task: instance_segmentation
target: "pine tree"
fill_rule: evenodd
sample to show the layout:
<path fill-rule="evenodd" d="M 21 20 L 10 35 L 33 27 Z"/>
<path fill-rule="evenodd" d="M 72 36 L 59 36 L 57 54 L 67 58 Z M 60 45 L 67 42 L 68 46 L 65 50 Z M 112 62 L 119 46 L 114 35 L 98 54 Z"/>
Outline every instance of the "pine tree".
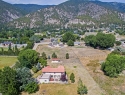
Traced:
<path fill-rule="evenodd" d="M 74 73 L 71 73 L 70 77 L 71 83 L 74 83 L 75 82 L 75 78 Z"/>
<path fill-rule="evenodd" d="M 69 59 L 69 55 L 70 54 L 66 53 L 66 59 Z"/>

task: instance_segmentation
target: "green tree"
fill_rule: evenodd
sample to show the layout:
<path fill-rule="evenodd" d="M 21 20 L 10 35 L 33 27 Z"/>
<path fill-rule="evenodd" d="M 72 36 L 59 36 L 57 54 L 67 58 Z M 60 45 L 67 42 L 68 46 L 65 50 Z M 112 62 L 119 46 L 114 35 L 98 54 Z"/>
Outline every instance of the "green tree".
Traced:
<path fill-rule="evenodd" d="M 106 60 L 106 62 L 105 62 L 101 65 L 101 69 L 104 71 L 107 76 L 113 77 L 117 77 L 119 73 L 120 74 L 125 68 L 125 57 L 120 55 L 114 54 L 109 54 Z"/>
<path fill-rule="evenodd" d="M 35 73 L 39 72 L 38 71 L 37 67 L 35 66 L 33 66 L 32 71 Z"/>
<path fill-rule="evenodd" d="M 63 35 L 62 39 L 63 37 L 63 42 L 68 42 L 70 40 L 75 41 L 75 37 L 72 33 L 68 32 L 67 32 Z"/>
<path fill-rule="evenodd" d="M 113 47 L 115 42 L 115 36 L 111 34 L 98 33 L 96 36 L 92 35 L 86 36 L 84 40 L 86 44 L 91 46 L 95 48 L 98 47 L 102 48 L 106 48 Z"/>
<path fill-rule="evenodd" d="M 115 42 L 115 36 L 111 34 L 107 34 L 99 33 L 96 35 L 97 45 L 101 48 L 106 48 L 113 47 Z"/>
<path fill-rule="evenodd" d="M 35 82 L 30 82 L 32 83 L 29 83 L 25 86 L 24 90 L 29 93 L 29 94 L 34 93 L 38 90 L 38 84 Z"/>
<path fill-rule="evenodd" d="M 69 53 L 66 53 L 66 59 L 69 59 Z"/>
<path fill-rule="evenodd" d="M 5 49 L 1 48 L 2 55 L 4 55 L 4 50 Z"/>
<path fill-rule="evenodd" d="M 121 42 L 120 41 L 116 41 L 115 43 L 117 46 L 121 45 Z"/>
<path fill-rule="evenodd" d="M 35 35 L 34 34 L 31 38 L 30 36 L 30 40 L 37 43 L 38 42 L 40 42 L 40 40 L 39 36 Z"/>
<path fill-rule="evenodd" d="M 20 90 L 23 91 L 24 91 L 25 86 L 29 83 L 29 80 L 32 80 L 32 75 L 29 68 L 23 67 L 24 68 L 19 68 L 16 70 L 17 74 L 17 80 L 20 85 Z"/>
<path fill-rule="evenodd" d="M 8 49 L 8 51 L 12 51 L 11 44 L 9 44 Z"/>
<path fill-rule="evenodd" d="M 16 73 L 17 72 L 9 67 L 6 67 L 2 70 L 0 70 L 0 92 L 4 95 L 18 95 L 19 91 L 19 88 L 16 77 L 17 77 Z"/>
<path fill-rule="evenodd" d="M 42 58 L 41 57 L 38 61 L 41 63 L 42 67 L 48 66 L 47 65 L 47 60 L 46 60 Z"/>
<path fill-rule="evenodd" d="M 26 49 L 28 50 L 22 50 L 19 54 L 18 59 L 21 64 L 21 66 L 25 67 L 29 67 L 30 68 L 35 64 L 38 62 L 38 53 L 36 51 L 31 49 Z"/>
<path fill-rule="evenodd" d="M 67 43 L 68 46 L 74 46 L 74 42 L 71 40 L 70 39 Z"/>
<path fill-rule="evenodd" d="M 15 45 L 15 55 L 18 55 L 19 53 L 19 48 L 18 50 L 17 45 Z"/>
<path fill-rule="evenodd" d="M 78 87 L 77 92 L 78 94 L 83 95 L 88 93 L 88 90 L 86 86 L 84 85 L 83 84 L 81 79 L 79 79 L 78 83 Z"/>
<path fill-rule="evenodd" d="M 74 73 L 71 73 L 70 77 L 71 83 L 74 83 L 75 82 L 75 78 Z"/>
<path fill-rule="evenodd" d="M 45 52 L 42 53 L 42 57 L 45 61 L 47 58 L 47 57 L 45 53 Z"/>
<path fill-rule="evenodd" d="M 52 58 L 57 58 L 57 54 L 56 56 L 55 51 L 52 55 Z"/>
<path fill-rule="evenodd" d="M 31 41 L 27 42 L 27 45 L 25 49 L 32 49 L 34 45 L 35 44 Z"/>

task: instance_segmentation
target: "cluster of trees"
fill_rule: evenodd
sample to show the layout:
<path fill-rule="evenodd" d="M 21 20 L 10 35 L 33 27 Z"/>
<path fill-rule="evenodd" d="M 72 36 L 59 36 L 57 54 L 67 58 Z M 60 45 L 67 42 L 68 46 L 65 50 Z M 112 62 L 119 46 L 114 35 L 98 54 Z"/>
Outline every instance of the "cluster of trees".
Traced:
<path fill-rule="evenodd" d="M 111 34 L 98 33 L 96 36 L 92 35 L 88 36 L 86 36 L 84 40 L 86 44 L 91 46 L 95 48 L 98 47 L 102 48 L 106 48 L 113 47 L 115 42 L 115 36 Z"/>
<path fill-rule="evenodd" d="M 70 32 L 66 32 L 62 37 L 62 41 L 66 43 L 67 43 L 68 46 L 74 46 L 74 42 L 76 39 L 74 35 L 72 35 L 74 34 Z"/>
<path fill-rule="evenodd" d="M 1 48 L 0 55 L 6 55 L 13 56 L 17 56 L 18 55 L 20 51 L 17 47 L 17 45 L 15 45 L 15 48 L 14 46 L 12 50 L 11 43 L 8 47 L 8 50 L 4 50 L 4 48 Z"/>
<path fill-rule="evenodd" d="M 4 70 L 0 70 L 0 92 L 4 95 L 19 95 L 21 91 L 25 91 L 29 93 L 32 93 L 38 90 L 38 86 L 34 79 L 32 77 L 32 73 L 31 75 L 30 69 L 24 67 L 24 68 L 13 69 L 9 67 L 5 67 L 5 68 L 2 69 Z"/>
<path fill-rule="evenodd" d="M 81 79 L 79 79 L 78 83 L 78 87 L 77 92 L 78 94 L 83 95 L 88 93 L 88 90 L 86 86 L 84 85 L 83 84 Z"/>
<path fill-rule="evenodd" d="M 15 64 L 16 69 L 17 68 L 19 68 L 26 67 L 31 69 L 32 67 L 32 71 L 35 73 L 40 70 L 42 70 L 40 69 L 46 66 L 47 66 L 47 58 L 45 53 L 43 52 L 41 57 L 39 57 L 39 52 L 38 54 L 35 50 L 29 49 L 25 49 L 27 50 L 22 50 L 19 54 L 18 59 L 20 61 Z"/>
<path fill-rule="evenodd" d="M 101 68 L 107 76 L 113 77 L 117 77 L 125 68 L 125 57 L 118 54 L 112 54 L 114 53 L 110 54 L 109 54 L 106 60 L 106 62 L 104 62 L 101 66 Z"/>
<path fill-rule="evenodd" d="M 30 37 L 33 35 L 34 35 L 34 31 L 30 29 L 18 29 L 12 28 L 14 29 L 5 29 L 1 30 L 0 35 L 0 39 L 1 37 L 0 42 L 6 41 L 10 41 L 16 44 L 19 43 L 17 44 L 22 43 L 27 43 L 28 42 Z"/>

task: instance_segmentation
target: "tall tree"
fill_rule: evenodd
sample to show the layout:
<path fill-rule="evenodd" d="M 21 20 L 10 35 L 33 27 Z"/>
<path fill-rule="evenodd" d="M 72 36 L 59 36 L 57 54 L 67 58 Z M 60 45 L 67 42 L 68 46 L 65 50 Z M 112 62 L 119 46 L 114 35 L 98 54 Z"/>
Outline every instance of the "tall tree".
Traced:
<path fill-rule="evenodd" d="M 43 59 L 44 58 L 40 58 L 39 61 L 41 63 L 42 67 L 48 66 L 47 65 L 47 60 Z"/>
<path fill-rule="evenodd" d="M 69 53 L 66 53 L 66 59 L 69 59 Z"/>
<path fill-rule="evenodd" d="M 68 42 L 70 40 L 75 41 L 75 37 L 72 33 L 68 32 L 67 32 L 63 35 L 62 39 L 63 37 L 63 42 Z"/>
<path fill-rule="evenodd" d="M 31 79 L 32 80 L 31 76 L 32 78 L 32 75 L 29 68 L 23 67 L 24 68 L 19 68 L 16 70 L 17 74 L 17 80 L 20 85 L 20 90 L 23 91 L 25 87 L 28 83 Z"/>
<path fill-rule="evenodd" d="M 57 58 L 57 54 L 56 56 L 55 51 L 52 55 L 52 58 Z"/>
<path fill-rule="evenodd" d="M 19 89 L 19 85 L 18 85 L 16 77 L 17 77 L 16 73 L 17 72 L 9 67 L 6 67 L 2 70 L 0 70 L 0 92 L 4 95 L 18 95 Z"/>
<path fill-rule="evenodd" d="M 111 77 L 117 77 L 119 73 L 120 74 L 125 68 L 125 57 L 120 55 L 114 54 L 109 54 L 106 60 L 107 61 L 102 64 L 101 68 L 105 73 L 107 75 Z"/>
<path fill-rule="evenodd" d="M 81 95 L 87 94 L 88 92 L 88 90 L 86 86 L 84 85 L 83 84 L 81 79 L 79 79 L 78 84 L 78 88 L 77 93 Z"/>
<path fill-rule="evenodd" d="M 74 42 L 71 40 L 70 39 L 67 43 L 68 46 L 74 46 Z"/>
<path fill-rule="evenodd" d="M 31 68 L 31 66 L 34 66 L 32 65 L 37 64 L 38 60 L 38 53 L 34 50 L 28 49 L 26 50 L 22 50 L 19 54 L 18 59 L 22 66 Z"/>
<path fill-rule="evenodd" d="M 74 73 L 71 73 L 70 77 L 71 83 L 74 83 L 75 82 L 75 78 Z"/>
<path fill-rule="evenodd" d="M 45 53 L 45 52 L 42 53 L 42 57 L 45 61 L 47 58 L 47 57 Z"/>

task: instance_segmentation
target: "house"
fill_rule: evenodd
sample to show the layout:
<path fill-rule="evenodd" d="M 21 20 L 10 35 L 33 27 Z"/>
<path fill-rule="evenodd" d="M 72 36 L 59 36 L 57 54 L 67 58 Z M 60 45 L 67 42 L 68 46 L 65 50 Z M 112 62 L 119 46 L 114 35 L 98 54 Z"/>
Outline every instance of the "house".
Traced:
<path fill-rule="evenodd" d="M 80 42 L 74 42 L 74 45 L 80 45 Z"/>
<path fill-rule="evenodd" d="M 61 63 L 61 60 L 57 58 L 53 58 L 51 62 L 52 63 Z"/>
<path fill-rule="evenodd" d="M 2 43 L 4 46 L 12 45 L 14 43 L 7 41 L 6 41 Z"/>
<path fill-rule="evenodd" d="M 39 82 L 42 83 L 57 83 L 63 81 L 61 79 L 62 75 L 65 75 L 66 78 L 66 76 L 64 66 L 58 66 L 57 68 L 53 68 L 49 66 L 48 66 L 42 69 L 42 75 L 38 77 Z"/>

